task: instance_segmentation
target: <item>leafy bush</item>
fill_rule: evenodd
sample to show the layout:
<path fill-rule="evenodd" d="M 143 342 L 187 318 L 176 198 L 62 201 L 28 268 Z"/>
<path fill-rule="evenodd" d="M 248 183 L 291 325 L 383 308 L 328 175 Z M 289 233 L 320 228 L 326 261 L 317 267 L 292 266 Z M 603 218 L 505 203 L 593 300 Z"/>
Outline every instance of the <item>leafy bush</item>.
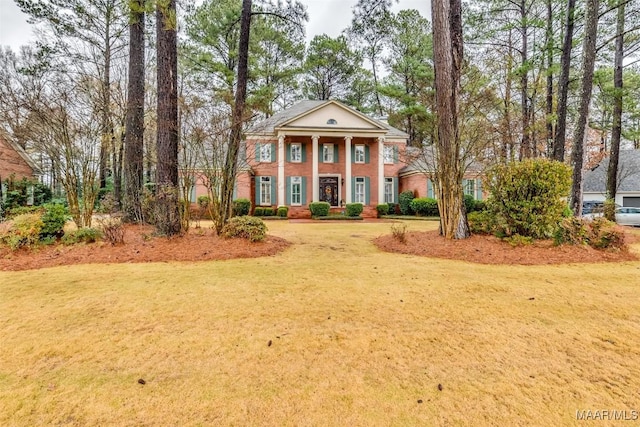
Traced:
<path fill-rule="evenodd" d="M 380 217 L 386 215 L 388 215 L 389 211 L 389 204 L 383 203 L 385 204 L 379 204 L 376 206 L 376 210 L 379 218 Z"/>
<path fill-rule="evenodd" d="M 9 219 L 13 218 L 19 215 L 28 214 L 43 214 L 43 208 L 39 206 L 18 206 L 13 208 L 12 208 L 5 211 L 5 218 Z"/>
<path fill-rule="evenodd" d="M 463 201 L 465 208 L 465 212 L 468 213 L 474 211 L 475 207 L 475 200 L 473 196 L 466 194 L 463 197 Z"/>
<path fill-rule="evenodd" d="M 515 234 L 505 239 L 511 246 L 515 247 L 531 245 L 534 241 L 535 240 L 531 237 L 518 235 L 519 234 Z"/>
<path fill-rule="evenodd" d="M 209 196 L 205 195 L 202 195 L 197 197 L 197 201 L 196 202 L 198 206 L 199 207 L 204 209 L 208 208 L 211 202 L 211 200 Z"/>
<path fill-rule="evenodd" d="M 345 213 L 347 217 L 358 217 L 363 211 L 363 205 L 360 203 L 347 203 L 345 206 Z"/>
<path fill-rule="evenodd" d="M 411 201 L 410 206 L 411 210 L 418 216 L 438 216 L 439 212 L 437 203 L 437 199 L 423 197 L 421 198 L 415 198 Z"/>
<path fill-rule="evenodd" d="M 44 225 L 41 231 L 41 238 L 52 237 L 58 238 L 64 235 L 64 226 L 68 219 L 68 209 L 63 205 L 50 203 L 44 205 L 44 213 L 42 216 L 42 220 Z"/>
<path fill-rule="evenodd" d="M 313 202 L 309 204 L 309 208 L 312 214 L 312 216 L 328 216 L 329 214 L 330 208 L 330 204 L 327 202 Z"/>
<path fill-rule="evenodd" d="M 414 194 L 412 190 L 408 190 L 400 193 L 398 198 L 400 210 L 402 215 L 410 215 L 414 213 L 412 210 L 410 205 L 412 200 L 414 199 Z"/>
<path fill-rule="evenodd" d="M 607 220 L 616 222 L 615 221 L 615 215 L 616 205 L 614 200 L 612 199 L 606 199 L 603 205 L 603 208 L 604 216 Z"/>
<path fill-rule="evenodd" d="M 394 203 L 388 203 L 388 213 L 389 215 L 393 215 L 397 214 L 397 212 L 398 204 Z"/>
<path fill-rule="evenodd" d="M 271 207 L 266 207 L 264 208 L 263 209 L 263 215 L 266 217 L 274 216 L 274 209 Z"/>
<path fill-rule="evenodd" d="M 608 249 L 619 250 L 625 247 L 624 231 L 614 223 L 607 220 L 603 217 L 599 217 L 592 220 L 574 217 L 570 217 L 562 220 L 554 234 L 554 242 L 556 245 L 563 244 L 568 244 L 581 245 L 585 244 L 597 249 Z"/>
<path fill-rule="evenodd" d="M 222 235 L 228 238 L 242 238 L 247 239 L 253 242 L 262 241 L 266 235 L 267 228 L 264 222 L 259 218 L 248 216 L 238 216 L 230 219 L 228 223 L 222 228 Z"/>
<path fill-rule="evenodd" d="M 277 215 L 278 217 L 287 218 L 289 208 L 286 206 L 282 206 L 277 208 Z"/>
<path fill-rule="evenodd" d="M 254 213 L 253 215 L 257 217 L 264 216 L 264 208 L 262 207 L 257 207 L 254 209 Z"/>
<path fill-rule="evenodd" d="M 472 211 L 469 212 L 478 212 L 485 211 L 486 209 L 486 203 L 482 200 L 475 200 L 474 203 Z"/>
<path fill-rule="evenodd" d="M 102 237 L 101 231 L 95 228 L 85 227 L 87 228 L 81 228 L 65 234 L 62 239 L 62 244 L 69 245 L 81 243 L 94 243 Z"/>
<path fill-rule="evenodd" d="M 121 218 L 117 217 L 108 217 L 100 220 L 99 222 L 102 230 L 102 234 L 105 240 L 113 246 L 121 244 L 124 244 L 124 239 L 125 229 L 123 224 Z"/>
<path fill-rule="evenodd" d="M 233 201 L 233 212 L 234 216 L 245 216 L 250 214 L 251 208 L 251 200 L 244 198 L 240 198 Z"/>
<path fill-rule="evenodd" d="M 401 243 L 406 243 L 406 237 L 407 225 L 403 223 L 398 223 L 400 224 L 394 224 L 391 226 L 391 230 L 393 238 L 397 240 Z"/>
<path fill-rule="evenodd" d="M 496 217 L 496 234 L 502 234 L 507 237 L 517 234 L 527 237 L 539 238 L 550 237 L 561 220 L 566 203 L 564 198 L 568 195 L 571 183 L 571 170 L 569 166 L 559 162 L 542 159 L 532 159 L 519 162 L 514 162 L 495 166 L 489 170 L 485 178 L 485 187 L 491 195 L 487 202 L 487 209 Z"/>
<path fill-rule="evenodd" d="M 485 211 L 475 211 L 467 214 L 467 218 L 471 232 L 475 234 L 491 234 L 495 227 L 495 222 L 493 216 L 489 213 Z"/>
<path fill-rule="evenodd" d="M 19 249 L 21 247 L 25 247 L 35 245 L 39 241 L 41 231 L 44 225 L 39 214 L 23 214 L 15 217 L 5 230 L 0 234 L 0 239 L 13 250 Z"/>
<path fill-rule="evenodd" d="M 46 185 L 41 183 L 34 179 L 23 178 L 18 179 L 13 174 L 8 178 L 3 181 L 7 191 L 4 192 L 5 199 L 2 206 L 5 211 L 22 206 L 26 206 L 32 196 L 33 205 L 38 206 L 50 201 L 52 196 L 51 189 Z"/>

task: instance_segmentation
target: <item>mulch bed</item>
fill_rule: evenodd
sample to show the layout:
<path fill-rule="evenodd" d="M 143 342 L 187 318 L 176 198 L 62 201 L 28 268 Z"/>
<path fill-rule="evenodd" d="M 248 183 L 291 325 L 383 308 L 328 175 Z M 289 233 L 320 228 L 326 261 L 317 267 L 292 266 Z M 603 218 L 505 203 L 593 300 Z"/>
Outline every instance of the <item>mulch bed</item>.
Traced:
<path fill-rule="evenodd" d="M 552 241 L 537 241 L 530 245 L 514 247 L 508 243 L 493 236 L 473 235 L 470 239 L 458 240 L 448 240 L 441 237 L 436 230 L 425 232 L 406 232 L 406 243 L 401 243 L 391 235 L 385 235 L 375 239 L 374 244 L 383 251 L 438 258 L 459 260 L 482 264 L 539 265 L 560 264 L 635 261 L 639 259 L 637 255 L 631 253 L 628 249 L 615 251 L 599 250 L 586 246 L 561 245 L 555 247 Z M 626 232 L 625 243 L 634 243 L 638 237 Z"/>
<path fill-rule="evenodd" d="M 240 258 L 249 258 L 275 255 L 291 245 L 286 240 L 270 235 L 262 242 L 253 243 L 243 239 L 226 239 L 218 237 L 212 229 L 193 229 L 187 234 L 170 238 L 154 236 L 152 226 L 126 225 L 124 245 L 112 246 L 105 242 L 65 246 L 59 243 L 34 249 L 21 249 L 14 252 L 5 247 L 0 247 L 0 271 L 13 271 L 34 269 L 66 265 L 96 263 L 131 263 L 154 262 L 222 260 Z"/>

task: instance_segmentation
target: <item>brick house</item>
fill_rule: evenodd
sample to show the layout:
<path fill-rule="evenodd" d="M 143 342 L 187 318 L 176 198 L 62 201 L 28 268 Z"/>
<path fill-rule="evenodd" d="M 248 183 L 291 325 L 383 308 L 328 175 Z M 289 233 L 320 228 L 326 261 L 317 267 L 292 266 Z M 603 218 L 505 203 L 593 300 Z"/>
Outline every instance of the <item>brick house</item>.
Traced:
<path fill-rule="evenodd" d="M 252 127 L 246 134 L 245 161 L 248 166 L 237 178 L 236 197 L 251 199 L 253 206 L 288 206 L 290 218 L 311 217 L 308 204 L 315 201 L 326 201 L 330 203 L 332 211 L 340 211 L 346 203 L 363 203 L 363 216 L 376 217 L 376 204 L 391 202 L 397 203 L 400 186 L 399 172 L 404 166 L 402 159 L 409 135 L 336 101 L 319 101 L 307 100 L 279 113 Z"/>
<path fill-rule="evenodd" d="M 38 167 L 21 146 L 16 143 L 2 132 L 0 132 L 0 181 L 3 181 L 13 175 L 18 179 L 27 178 L 35 178 L 41 173 Z"/>

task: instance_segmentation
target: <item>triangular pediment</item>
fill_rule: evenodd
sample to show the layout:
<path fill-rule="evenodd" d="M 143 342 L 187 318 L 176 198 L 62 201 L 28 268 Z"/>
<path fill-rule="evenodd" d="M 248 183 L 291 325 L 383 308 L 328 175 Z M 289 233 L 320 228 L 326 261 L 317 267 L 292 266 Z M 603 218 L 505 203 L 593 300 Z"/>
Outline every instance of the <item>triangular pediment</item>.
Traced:
<path fill-rule="evenodd" d="M 386 133 L 388 131 L 382 125 L 355 110 L 334 101 L 330 101 L 295 117 L 281 124 L 278 128 L 283 129 L 322 129 L 329 130 L 333 129 L 348 130 L 355 130 Z"/>

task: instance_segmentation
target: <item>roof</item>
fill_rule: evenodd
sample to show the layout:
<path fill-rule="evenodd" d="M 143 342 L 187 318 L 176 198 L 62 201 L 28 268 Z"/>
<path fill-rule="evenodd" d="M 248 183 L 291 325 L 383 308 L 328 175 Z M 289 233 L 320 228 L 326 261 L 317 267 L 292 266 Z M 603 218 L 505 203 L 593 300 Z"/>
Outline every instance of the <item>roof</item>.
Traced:
<path fill-rule="evenodd" d="M 417 147 L 407 147 L 407 156 L 414 159 L 410 161 L 399 172 L 400 177 L 417 173 L 422 174 L 428 174 L 434 172 L 435 168 L 434 150 L 430 147 L 426 147 L 422 150 Z M 481 173 L 484 169 L 483 164 L 477 161 L 469 160 L 465 166 L 465 171 L 472 173 Z"/>
<path fill-rule="evenodd" d="M 636 192 L 640 191 L 640 150 L 621 150 L 619 158 L 618 177 L 618 187 L 617 191 L 626 192 Z M 583 179 L 583 192 L 590 193 L 606 193 L 606 188 L 607 172 L 609 164 L 609 156 L 600 162 L 591 170 L 586 172 Z"/>
<path fill-rule="evenodd" d="M 25 150 L 4 130 L 0 129 L 0 138 L 8 144 L 13 150 L 17 152 L 20 156 L 27 164 L 33 171 L 34 174 L 41 174 L 42 172 L 40 168 L 33 160 Z"/>
<path fill-rule="evenodd" d="M 303 100 L 289 108 L 279 112 L 268 118 L 252 126 L 247 132 L 249 134 L 257 134 L 268 135 L 275 134 L 279 128 L 295 120 L 320 109 L 323 107 L 331 104 L 336 105 L 369 122 L 380 129 L 386 131 L 385 136 L 391 138 L 408 139 L 409 135 L 402 131 L 381 121 L 375 119 L 344 104 L 334 100 Z"/>

